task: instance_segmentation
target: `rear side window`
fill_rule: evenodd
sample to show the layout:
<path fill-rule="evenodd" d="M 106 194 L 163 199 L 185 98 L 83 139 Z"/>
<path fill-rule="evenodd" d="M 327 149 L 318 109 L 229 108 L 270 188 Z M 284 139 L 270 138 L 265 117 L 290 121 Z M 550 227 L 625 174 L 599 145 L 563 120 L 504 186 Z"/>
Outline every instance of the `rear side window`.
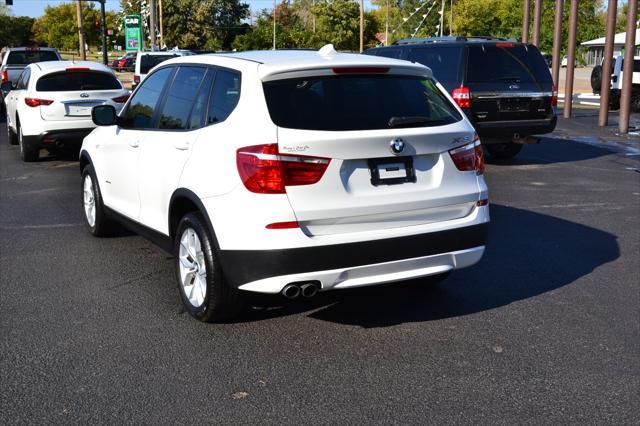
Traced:
<path fill-rule="evenodd" d="M 207 124 L 214 124 L 224 121 L 229 116 L 236 106 L 239 100 L 240 94 L 240 86 L 241 78 L 239 73 L 232 72 L 224 70 L 219 70 L 216 74 L 208 110 Z"/>
<path fill-rule="evenodd" d="M 90 71 L 66 71 L 64 72 L 54 73 L 43 76 L 36 82 L 36 90 L 41 92 L 66 91 L 81 91 L 104 90 L 114 90 L 121 89 L 122 86 L 116 77 L 109 73 Z"/>
<path fill-rule="evenodd" d="M 142 74 L 147 74 L 152 68 L 161 63 L 165 61 L 180 56 L 178 55 L 155 55 L 145 54 L 141 55 L 140 72 Z"/>
<path fill-rule="evenodd" d="M 474 45 L 469 46 L 469 53 L 467 71 L 467 80 L 472 83 L 505 81 L 510 82 L 535 83 L 551 83 L 552 81 L 548 67 L 538 50 L 532 46 L 515 45 L 511 43 L 504 43 L 505 47 L 492 44 Z"/>
<path fill-rule="evenodd" d="M 379 76 L 351 76 L 323 77 L 281 80 L 263 83 L 267 104 L 272 121 L 280 127 L 311 130 L 338 131 L 381 129 L 389 129 L 391 118 L 416 118 L 420 121 L 403 127 L 432 126 L 445 125 L 461 120 L 461 116 L 430 79 L 408 76 Z"/>
<path fill-rule="evenodd" d="M 160 114 L 159 128 L 168 129 L 186 129 L 188 124 L 188 118 L 200 87 L 202 83 L 207 70 L 203 67 L 180 67 L 178 70 L 168 91 L 161 115 Z"/>
<path fill-rule="evenodd" d="M 168 79 L 173 74 L 174 68 L 165 68 L 157 71 L 144 80 L 129 102 L 129 105 L 124 115 L 125 120 L 124 127 L 136 128 L 140 129 L 151 128 L 154 114 L 164 87 Z"/>
<path fill-rule="evenodd" d="M 459 73 L 463 48 L 460 46 L 425 48 L 412 48 L 408 60 L 422 64 L 429 67 L 432 71 L 435 78 L 450 92 L 460 83 L 461 77 Z"/>
<path fill-rule="evenodd" d="M 640 60 L 634 60 L 633 72 L 640 72 Z M 625 59 L 621 60 L 621 69 L 623 72 L 624 68 L 624 60 Z"/>
<path fill-rule="evenodd" d="M 47 51 L 36 50 L 32 51 L 10 51 L 7 60 L 7 65 L 24 65 L 38 62 L 55 61 L 59 60 L 58 55 L 53 51 Z"/>

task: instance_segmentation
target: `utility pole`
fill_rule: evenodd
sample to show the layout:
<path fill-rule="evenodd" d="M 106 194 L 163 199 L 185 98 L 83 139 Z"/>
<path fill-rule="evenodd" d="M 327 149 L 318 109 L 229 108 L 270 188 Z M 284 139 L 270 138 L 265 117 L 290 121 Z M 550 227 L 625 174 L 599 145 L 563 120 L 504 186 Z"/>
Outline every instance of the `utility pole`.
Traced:
<path fill-rule="evenodd" d="M 577 29 L 578 13 L 579 0 L 570 0 L 571 2 L 569 20 L 568 51 L 567 59 L 568 58 L 566 73 L 565 97 L 564 108 L 564 112 L 563 114 L 564 118 L 571 118 L 572 110 L 572 103 L 575 62 L 576 38 Z"/>
<path fill-rule="evenodd" d="M 387 0 L 386 5 L 386 14 L 385 33 L 385 46 L 388 46 L 389 44 L 389 0 Z"/>
<path fill-rule="evenodd" d="M 150 34 L 150 38 L 151 50 L 153 51 L 157 50 L 156 39 L 156 26 L 157 28 L 156 19 L 156 5 L 155 0 L 149 0 L 149 6 Z"/>
<path fill-rule="evenodd" d="M 274 0 L 273 13 L 273 50 L 276 50 L 276 0 Z"/>
<path fill-rule="evenodd" d="M 619 131 L 624 134 L 628 133 L 629 127 L 630 110 L 632 91 L 632 82 L 634 70 L 635 37 L 637 22 L 636 24 L 638 2 L 632 0 L 628 2 L 627 24 L 624 56 L 623 69 L 623 75 L 619 122 Z"/>
<path fill-rule="evenodd" d="M 158 0 L 159 4 L 158 9 L 159 7 L 159 24 L 160 38 L 161 42 L 159 43 L 160 47 L 164 46 L 165 44 L 164 40 L 163 25 L 163 15 L 162 0 Z"/>
<path fill-rule="evenodd" d="M 536 47 L 540 47 L 540 32 L 541 20 L 542 4 L 542 0 L 535 0 L 534 13 L 533 36 L 533 43 Z"/>
<path fill-rule="evenodd" d="M 360 53 L 362 53 L 364 49 L 364 0 L 360 0 Z"/>
<path fill-rule="evenodd" d="M 610 92 L 610 85 L 612 70 L 612 62 L 614 43 L 617 8 L 617 0 L 609 0 L 608 4 L 606 21 L 605 40 L 604 55 L 602 69 L 602 75 L 600 91 L 600 100 L 598 126 L 606 126 L 608 123 L 608 119 Z"/>
<path fill-rule="evenodd" d="M 522 40 L 525 44 L 529 42 L 529 36 L 530 14 L 530 0 L 524 0 L 523 17 Z"/>
<path fill-rule="evenodd" d="M 450 0 L 450 19 L 449 36 L 452 36 L 453 34 L 453 0 Z"/>
<path fill-rule="evenodd" d="M 101 39 L 103 62 L 104 66 L 108 64 L 108 57 L 106 43 L 107 34 L 106 23 L 105 0 L 100 0 L 101 16 L 100 20 L 101 24 Z"/>
<path fill-rule="evenodd" d="M 444 36 L 443 35 L 443 28 L 444 14 L 445 0 L 442 0 L 441 4 L 440 19 L 440 37 Z"/>
<path fill-rule="evenodd" d="M 80 56 L 82 60 L 86 60 L 85 42 L 84 35 L 83 26 L 82 5 L 81 0 L 76 0 L 77 20 L 78 28 L 79 44 L 79 48 Z"/>
<path fill-rule="evenodd" d="M 564 5 L 564 0 L 556 0 L 556 4 L 554 28 L 553 46 L 552 53 L 552 73 L 553 83 L 557 91 L 559 86 L 559 73 L 561 61 L 560 54 L 561 56 L 562 34 L 562 25 Z"/>

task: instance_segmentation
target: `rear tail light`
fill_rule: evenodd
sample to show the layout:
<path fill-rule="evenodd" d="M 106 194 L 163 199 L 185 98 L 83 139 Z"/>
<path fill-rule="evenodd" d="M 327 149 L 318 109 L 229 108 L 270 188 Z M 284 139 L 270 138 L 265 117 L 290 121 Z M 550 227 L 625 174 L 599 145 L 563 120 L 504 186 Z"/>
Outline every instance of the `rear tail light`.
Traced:
<path fill-rule="evenodd" d="M 133 82 L 136 83 L 140 83 L 140 76 L 138 75 L 134 75 L 133 78 Z"/>
<path fill-rule="evenodd" d="M 295 186 L 315 184 L 321 179 L 329 164 L 330 159 L 325 158 L 304 156 L 278 153 L 278 144 L 266 144 L 241 148 L 237 150 L 236 161 L 239 174 L 246 188 L 251 192 L 265 194 L 285 194 L 285 186 Z"/>
<path fill-rule="evenodd" d="M 2 73 L 2 81 L 3 83 L 9 81 L 8 72 L 7 70 L 3 70 Z"/>
<path fill-rule="evenodd" d="M 553 107 L 557 106 L 558 102 L 558 91 L 556 86 L 554 85 L 552 85 L 552 89 L 551 106 Z"/>
<path fill-rule="evenodd" d="M 461 86 L 454 89 L 452 93 L 453 98 L 460 108 L 471 108 L 471 96 L 470 89 L 467 87 Z"/>
<path fill-rule="evenodd" d="M 112 102 L 113 101 L 117 103 L 124 103 L 129 99 L 130 95 L 128 93 L 127 95 L 123 95 L 118 97 L 112 98 Z"/>
<path fill-rule="evenodd" d="M 33 98 L 25 98 L 25 102 L 29 107 L 33 107 L 44 106 L 49 105 L 53 103 L 53 100 L 48 100 Z"/>
<path fill-rule="evenodd" d="M 484 174 L 485 166 L 482 147 L 479 139 L 476 134 L 474 141 L 466 145 L 450 150 L 449 153 L 458 170 L 463 171 L 471 171 L 475 170 L 477 175 Z"/>

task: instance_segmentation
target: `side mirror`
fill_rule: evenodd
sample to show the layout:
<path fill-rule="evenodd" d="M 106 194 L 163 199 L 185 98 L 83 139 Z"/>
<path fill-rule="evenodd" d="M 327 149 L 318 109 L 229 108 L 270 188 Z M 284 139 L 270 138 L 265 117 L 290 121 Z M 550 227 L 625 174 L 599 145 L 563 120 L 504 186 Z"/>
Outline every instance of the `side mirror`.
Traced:
<path fill-rule="evenodd" d="M 111 105 L 100 105 L 92 108 L 92 120 L 96 125 L 101 126 L 108 126 L 113 125 L 117 123 L 117 116 L 115 108 Z"/>
<path fill-rule="evenodd" d="M 5 81 L 4 83 L 3 81 L 0 87 L 1 90 L 6 93 L 14 89 L 14 86 L 12 82 L 10 81 Z"/>

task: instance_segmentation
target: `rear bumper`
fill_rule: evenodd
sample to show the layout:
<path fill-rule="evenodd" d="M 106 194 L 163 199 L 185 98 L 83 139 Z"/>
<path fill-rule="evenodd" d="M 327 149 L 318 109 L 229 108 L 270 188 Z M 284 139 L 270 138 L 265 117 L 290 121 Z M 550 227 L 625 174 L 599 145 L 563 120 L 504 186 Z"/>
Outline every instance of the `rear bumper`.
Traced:
<path fill-rule="evenodd" d="M 473 124 L 481 139 L 484 137 L 512 137 L 516 134 L 523 136 L 552 133 L 555 128 L 557 123 L 557 117 L 554 113 L 552 117 L 545 119 L 519 120 L 512 120 L 485 122 L 474 122 Z"/>
<path fill-rule="evenodd" d="M 47 131 L 40 133 L 39 135 L 23 136 L 23 142 L 32 148 L 50 149 L 61 148 L 80 148 L 85 137 L 95 129 L 93 128 L 86 128 L 82 129 L 71 129 Z"/>
<path fill-rule="evenodd" d="M 273 250 L 219 250 L 219 258 L 227 279 L 232 286 L 246 290 L 277 294 L 288 282 L 294 281 L 309 280 L 313 277 L 321 282 L 323 290 L 330 288 L 362 285 L 393 281 L 440 273 L 475 263 L 482 255 L 488 232 L 488 222 L 476 225 L 436 232 L 378 240 L 300 248 Z M 464 262 L 456 262 L 456 253 L 471 250 L 473 254 L 467 255 Z M 346 281 L 345 275 L 358 276 L 360 281 L 347 285 L 339 283 Z"/>

